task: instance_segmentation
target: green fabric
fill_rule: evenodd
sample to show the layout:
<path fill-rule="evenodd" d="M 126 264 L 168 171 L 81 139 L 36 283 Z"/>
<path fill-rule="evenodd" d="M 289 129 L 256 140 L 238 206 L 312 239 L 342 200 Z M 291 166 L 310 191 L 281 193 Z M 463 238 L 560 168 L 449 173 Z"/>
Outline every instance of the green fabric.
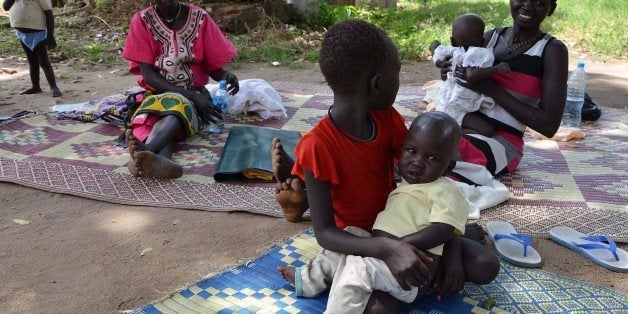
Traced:
<path fill-rule="evenodd" d="M 216 168 L 214 179 L 219 182 L 229 181 L 268 182 L 272 182 L 258 179 L 253 179 L 245 177 L 243 172 L 247 170 L 254 169 L 264 171 L 272 175 L 272 163 L 270 154 L 272 141 L 274 137 L 279 137 L 285 151 L 294 159 L 294 148 L 301 137 L 300 132 L 249 126 L 234 126 L 230 130 L 227 140 Z"/>

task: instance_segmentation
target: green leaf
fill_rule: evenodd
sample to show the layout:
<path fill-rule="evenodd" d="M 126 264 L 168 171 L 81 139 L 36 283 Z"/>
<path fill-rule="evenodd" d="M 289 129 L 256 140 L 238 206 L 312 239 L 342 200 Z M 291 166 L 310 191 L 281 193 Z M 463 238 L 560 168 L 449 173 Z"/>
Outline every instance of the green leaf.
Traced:
<path fill-rule="evenodd" d="M 12 219 L 12 220 L 15 224 L 22 225 L 26 225 L 30 224 L 30 222 L 26 220 L 20 219 Z"/>
<path fill-rule="evenodd" d="M 484 301 L 483 304 L 483 308 L 487 310 L 489 310 L 493 307 L 496 300 L 496 298 L 494 297 L 490 297 Z"/>
<path fill-rule="evenodd" d="M 143 256 L 153 251 L 154 249 L 152 247 L 148 247 L 143 250 L 142 251 L 140 254 L 140 256 Z"/>

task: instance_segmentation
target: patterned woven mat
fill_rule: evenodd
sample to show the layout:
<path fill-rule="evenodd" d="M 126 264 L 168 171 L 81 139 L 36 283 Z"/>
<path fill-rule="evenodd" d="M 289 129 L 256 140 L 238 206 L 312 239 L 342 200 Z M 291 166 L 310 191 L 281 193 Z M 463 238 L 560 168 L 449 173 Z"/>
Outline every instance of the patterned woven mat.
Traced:
<path fill-rule="evenodd" d="M 184 177 L 174 180 L 160 180 L 132 177 L 126 168 L 128 153 L 112 141 L 122 132 L 113 125 L 56 119 L 54 115 L 38 115 L 0 125 L 0 180 L 60 193 L 70 194 L 114 203 L 218 211 L 243 211 L 281 217 L 281 211 L 275 202 L 273 184 L 229 184 L 215 183 L 212 177 L 227 135 L 202 134 L 186 141 L 174 155 L 174 160 L 184 166 Z M 564 224 L 585 233 L 604 233 L 621 242 L 628 242 L 628 230 L 625 226 L 628 216 L 628 116 L 625 111 L 606 108 L 599 121 L 582 125 L 587 137 L 581 141 L 566 143 L 526 138 L 526 151 L 518 171 L 500 178 L 511 190 L 513 198 L 506 203 L 482 212 L 481 224 L 489 220 L 501 219 L 510 221 L 519 232 L 545 237 L 549 228 L 557 224 Z M 324 116 L 333 100 L 331 92 L 327 87 L 289 82 L 275 82 L 271 84 L 281 93 L 289 119 L 264 121 L 256 116 L 240 116 L 227 119 L 227 129 L 235 124 L 243 124 L 304 132 L 310 129 Z M 424 95 L 417 88 L 401 87 L 395 106 L 409 123 L 419 113 L 418 106 Z"/>
<path fill-rule="evenodd" d="M 311 229 L 279 245 L 274 247 L 257 259 L 198 282 L 157 301 L 134 310 L 135 313 L 309 313 L 321 313 L 325 308 L 328 296 L 324 295 L 314 298 L 296 298 L 292 284 L 287 283 L 277 272 L 276 267 L 282 265 L 301 266 L 320 251 Z M 502 262 L 500 273 L 492 284 L 482 286 L 467 284 L 462 292 L 442 302 L 436 301 L 435 295 L 430 295 L 405 307 L 405 313 L 502 313 L 506 312 L 521 313 L 601 312 L 625 312 L 628 296 L 619 292 L 596 285 L 567 278 L 535 269 L 520 268 Z M 490 312 L 484 306 L 490 300 L 495 300 Z"/>

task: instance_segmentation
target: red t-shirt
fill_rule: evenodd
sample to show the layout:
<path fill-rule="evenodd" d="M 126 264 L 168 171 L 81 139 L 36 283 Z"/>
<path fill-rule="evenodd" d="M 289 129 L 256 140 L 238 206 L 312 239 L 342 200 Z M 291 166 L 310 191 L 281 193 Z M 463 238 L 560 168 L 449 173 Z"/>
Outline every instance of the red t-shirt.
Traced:
<path fill-rule="evenodd" d="M 296 161 L 291 173 L 304 178 L 304 169 L 311 171 L 316 179 L 329 182 L 336 226 L 341 229 L 347 226 L 356 226 L 366 230 L 371 230 L 378 213 L 384 209 L 388 194 L 396 187 L 394 172 L 393 160 L 397 157 L 407 132 L 404 119 L 395 108 L 385 110 L 374 110 L 369 113 L 375 125 L 375 135 L 373 139 L 367 142 L 358 142 L 352 139 L 336 128 L 328 117 L 323 118 L 311 131 L 304 135 L 295 149 Z"/>

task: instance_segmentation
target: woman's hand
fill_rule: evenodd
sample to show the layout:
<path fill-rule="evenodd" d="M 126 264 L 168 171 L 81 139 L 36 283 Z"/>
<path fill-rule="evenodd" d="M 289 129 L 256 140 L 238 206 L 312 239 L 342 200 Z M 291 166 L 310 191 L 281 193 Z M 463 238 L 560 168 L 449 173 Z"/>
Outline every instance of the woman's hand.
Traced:
<path fill-rule="evenodd" d="M 222 78 L 225 82 L 226 80 L 228 93 L 231 95 L 236 95 L 239 90 L 239 83 L 237 77 L 232 73 L 226 70 Z"/>
<path fill-rule="evenodd" d="M 211 97 L 208 95 L 192 92 L 190 96 L 191 100 L 194 104 L 201 119 L 205 122 L 210 122 L 217 123 L 218 119 L 222 119 L 221 109 L 214 105 L 213 105 Z"/>
<path fill-rule="evenodd" d="M 441 76 L 441 78 L 443 81 L 447 79 L 447 73 L 448 73 L 452 71 L 452 64 L 451 60 L 452 56 L 448 56 L 445 60 L 438 60 L 435 65 L 440 68 Z"/>
<path fill-rule="evenodd" d="M 418 287 L 424 286 L 429 280 L 431 276 L 430 272 L 425 264 L 433 262 L 433 260 L 420 250 L 411 245 L 398 240 L 386 238 L 382 238 L 389 242 L 384 246 L 388 248 L 381 259 L 385 262 L 393 275 L 404 290 L 410 290 L 411 286 Z"/>

